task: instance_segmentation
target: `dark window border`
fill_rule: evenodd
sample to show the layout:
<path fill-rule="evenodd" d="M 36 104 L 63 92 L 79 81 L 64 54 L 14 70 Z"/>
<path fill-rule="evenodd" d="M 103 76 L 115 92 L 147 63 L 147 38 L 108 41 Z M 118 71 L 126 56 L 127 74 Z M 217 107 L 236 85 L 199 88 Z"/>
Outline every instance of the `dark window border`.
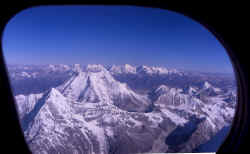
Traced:
<path fill-rule="evenodd" d="M 243 43 L 244 39 L 242 37 L 246 31 L 242 24 L 248 20 L 246 13 L 247 13 L 243 6 L 248 6 L 245 4 L 240 5 L 227 2 L 223 4 L 202 1 L 201 3 L 197 1 L 195 5 L 178 1 L 173 2 L 162 0 L 117 0 L 115 1 L 109 0 L 32 0 L 18 0 L 22 3 L 0 2 L 0 30 L 1 40 L 5 26 L 12 17 L 20 11 L 30 7 L 42 5 L 68 5 L 72 4 L 74 5 L 83 4 L 94 5 L 98 4 L 103 5 L 129 5 L 151 7 L 165 9 L 179 13 L 189 17 L 205 26 L 208 30 L 214 34 L 227 51 L 233 65 L 237 82 L 238 90 L 238 103 L 233 125 L 228 136 L 225 141 L 221 146 L 217 153 L 250 151 L 248 147 L 249 135 L 250 116 L 248 113 L 250 110 L 248 103 L 250 100 L 249 95 L 249 78 L 248 61 L 249 63 L 247 52 L 243 52 L 247 46 Z M 1 101 L 1 106 L 0 110 L 2 121 L 1 141 L 5 144 L 1 144 L 1 150 L 7 150 L 9 154 L 17 151 L 20 153 L 30 153 L 25 141 L 23 134 L 20 127 L 12 93 L 10 87 L 2 51 L 2 39 L 0 45 L 0 79 Z"/>

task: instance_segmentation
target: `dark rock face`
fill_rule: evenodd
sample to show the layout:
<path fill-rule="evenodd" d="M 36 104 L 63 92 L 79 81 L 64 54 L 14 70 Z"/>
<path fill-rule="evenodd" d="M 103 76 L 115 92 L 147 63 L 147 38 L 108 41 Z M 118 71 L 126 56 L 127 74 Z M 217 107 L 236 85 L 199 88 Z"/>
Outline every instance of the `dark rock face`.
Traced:
<path fill-rule="evenodd" d="M 226 137 L 230 130 L 230 126 L 225 126 L 227 127 L 224 127 L 218 132 L 208 141 L 207 142 L 200 145 L 195 149 L 192 151 L 197 153 L 200 152 L 210 152 L 217 151 L 219 147 Z"/>
<path fill-rule="evenodd" d="M 169 147 L 171 151 L 176 152 L 180 151 L 180 147 L 179 146 L 188 141 L 192 135 L 197 129 L 199 124 L 206 119 L 202 118 L 204 119 L 198 119 L 194 116 L 192 116 L 189 121 L 188 123 L 187 123 L 183 126 L 179 126 L 167 136 L 165 142 Z"/>

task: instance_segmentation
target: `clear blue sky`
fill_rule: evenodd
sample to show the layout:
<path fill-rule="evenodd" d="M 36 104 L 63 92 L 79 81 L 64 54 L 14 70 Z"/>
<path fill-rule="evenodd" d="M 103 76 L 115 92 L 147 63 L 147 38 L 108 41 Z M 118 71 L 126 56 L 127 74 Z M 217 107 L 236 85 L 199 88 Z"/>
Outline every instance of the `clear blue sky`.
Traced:
<path fill-rule="evenodd" d="M 7 24 L 3 37 L 3 49 L 7 64 L 57 64 L 61 63 L 68 64 L 78 63 L 83 64 L 102 64 L 107 65 L 118 64 L 147 65 L 164 66 L 170 68 L 176 68 L 209 72 L 232 72 L 232 67 L 225 50 L 212 34 L 199 24 L 191 19 L 179 14 L 165 10 L 149 8 L 126 6 L 49 6 L 31 8 L 23 11 L 18 14 Z"/>

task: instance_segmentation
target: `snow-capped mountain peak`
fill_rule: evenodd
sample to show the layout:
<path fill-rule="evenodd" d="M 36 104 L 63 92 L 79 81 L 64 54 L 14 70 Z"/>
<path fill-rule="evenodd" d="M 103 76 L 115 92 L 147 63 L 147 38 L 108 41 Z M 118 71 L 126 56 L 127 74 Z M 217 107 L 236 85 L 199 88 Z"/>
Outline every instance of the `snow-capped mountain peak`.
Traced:
<path fill-rule="evenodd" d="M 61 115 L 68 116 L 65 114 L 70 114 L 70 104 L 67 98 L 63 96 L 60 92 L 60 91 L 55 88 L 51 88 L 51 90 L 49 91 L 47 99 L 45 101 L 50 104 L 46 104 L 49 105 L 51 107 L 55 108 L 54 110 L 58 111 L 56 112 L 54 112 L 59 114 Z"/>
<path fill-rule="evenodd" d="M 124 72 L 129 73 L 136 73 L 136 68 L 128 64 L 125 64 L 124 67 Z"/>
<path fill-rule="evenodd" d="M 138 66 L 136 69 L 137 74 L 138 73 L 145 74 L 154 75 L 152 74 L 164 75 L 175 74 L 182 75 L 182 73 L 175 69 L 168 69 L 164 67 L 158 67 L 154 66 L 150 67 L 149 66 L 141 65 L 142 66 Z"/>
<path fill-rule="evenodd" d="M 54 71 L 56 68 L 56 66 L 51 64 L 50 65 L 49 63 L 48 68 Z"/>
<path fill-rule="evenodd" d="M 94 72 L 107 71 L 106 68 L 105 69 L 102 65 L 98 64 L 88 64 L 86 67 L 86 71 L 89 72 Z"/>
<path fill-rule="evenodd" d="M 206 80 L 203 85 L 204 90 L 205 89 L 207 89 L 213 86 L 208 82 Z"/>
<path fill-rule="evenodd" d="M 58 97 L 63 97 L 63 95 L 55 88 L 51 88 L 49 92 L 49 97 L 53 97 L 51 98 Z"/>
<path fill-rule="evenodd" d="M 169 70 L 165 68 L 161 67 L 152 67 L 152 69 L 155 73 L 162 74 L 168 74 L 169 72 Z"/>
<path fill-rule="evenodd" d="M 82 68 L 80 64 L 74 64 L 72 70 L 74 72 L 78 73 L 82 72 Z"/>
<path fill-rule="evenodd" d="M 123 73 L 128 74 L 135 74 L 136 72 L 136 68 L 128 64 L 124 64 L 126 65 L 116 66 L 118 65 L 112 65 L 110 69 L 108 70 L 112 73 L 116 73 L 121 74 Z"/>
<path fill-rule="evenodd" d="M 28 73 L 23 71 L 22 73 L 21 71 L 21 76 L 24 77 L 30 78 L 32 76 Z"/>
<path fill-rule="evenodd" d="M 160 85 L 155 91 L 156 94 L 161 95 L 168 92 L 170 89 L 170 88 L 165 85 Z"/>
<path fill-rule="evenodd" d="M 55 64 L 50 64 L 46 67 L 44 68 L 47 69 L 50 71 L 55 72 L 59 71 L 60 72 L 65 71 L 69 71 L 71 69 L 70 66 L 63 64 L 59 64 L 53 65 Z"/>
<path fill-rule="evenodd" d="M 213 85 L 206 81 L 205 81 L 201 90 L 197 93 L 198 95 L 203 94 L 204 96 L 204 94 L 208 96 L 213 96 L 218 95 L 221 91 L 221 89 L 213 86 Z"/>

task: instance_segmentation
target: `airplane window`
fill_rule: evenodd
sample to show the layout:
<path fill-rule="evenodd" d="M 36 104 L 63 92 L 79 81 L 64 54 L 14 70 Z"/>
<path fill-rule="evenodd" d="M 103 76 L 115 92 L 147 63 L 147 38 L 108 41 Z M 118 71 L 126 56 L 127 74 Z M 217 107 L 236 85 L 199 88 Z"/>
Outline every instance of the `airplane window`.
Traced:
<path fill-rule="evenodd" d="M 35 7 L 24 10 L 11 19 L 5 28 L 3 36 L 3 51 L 21 125 L 27 143 L 32 153 L 115 153 L 119 154 L 136 153 L 192 152 L 216 152 L 226 137 L 232 125 L 236 104 L 237 88 L 233 69 L 226 51 L 215 37 L 206 29 L 198 23 L 178 13 L 160 9 L 129 6 L 89 6 L 47 6 Z"/>

